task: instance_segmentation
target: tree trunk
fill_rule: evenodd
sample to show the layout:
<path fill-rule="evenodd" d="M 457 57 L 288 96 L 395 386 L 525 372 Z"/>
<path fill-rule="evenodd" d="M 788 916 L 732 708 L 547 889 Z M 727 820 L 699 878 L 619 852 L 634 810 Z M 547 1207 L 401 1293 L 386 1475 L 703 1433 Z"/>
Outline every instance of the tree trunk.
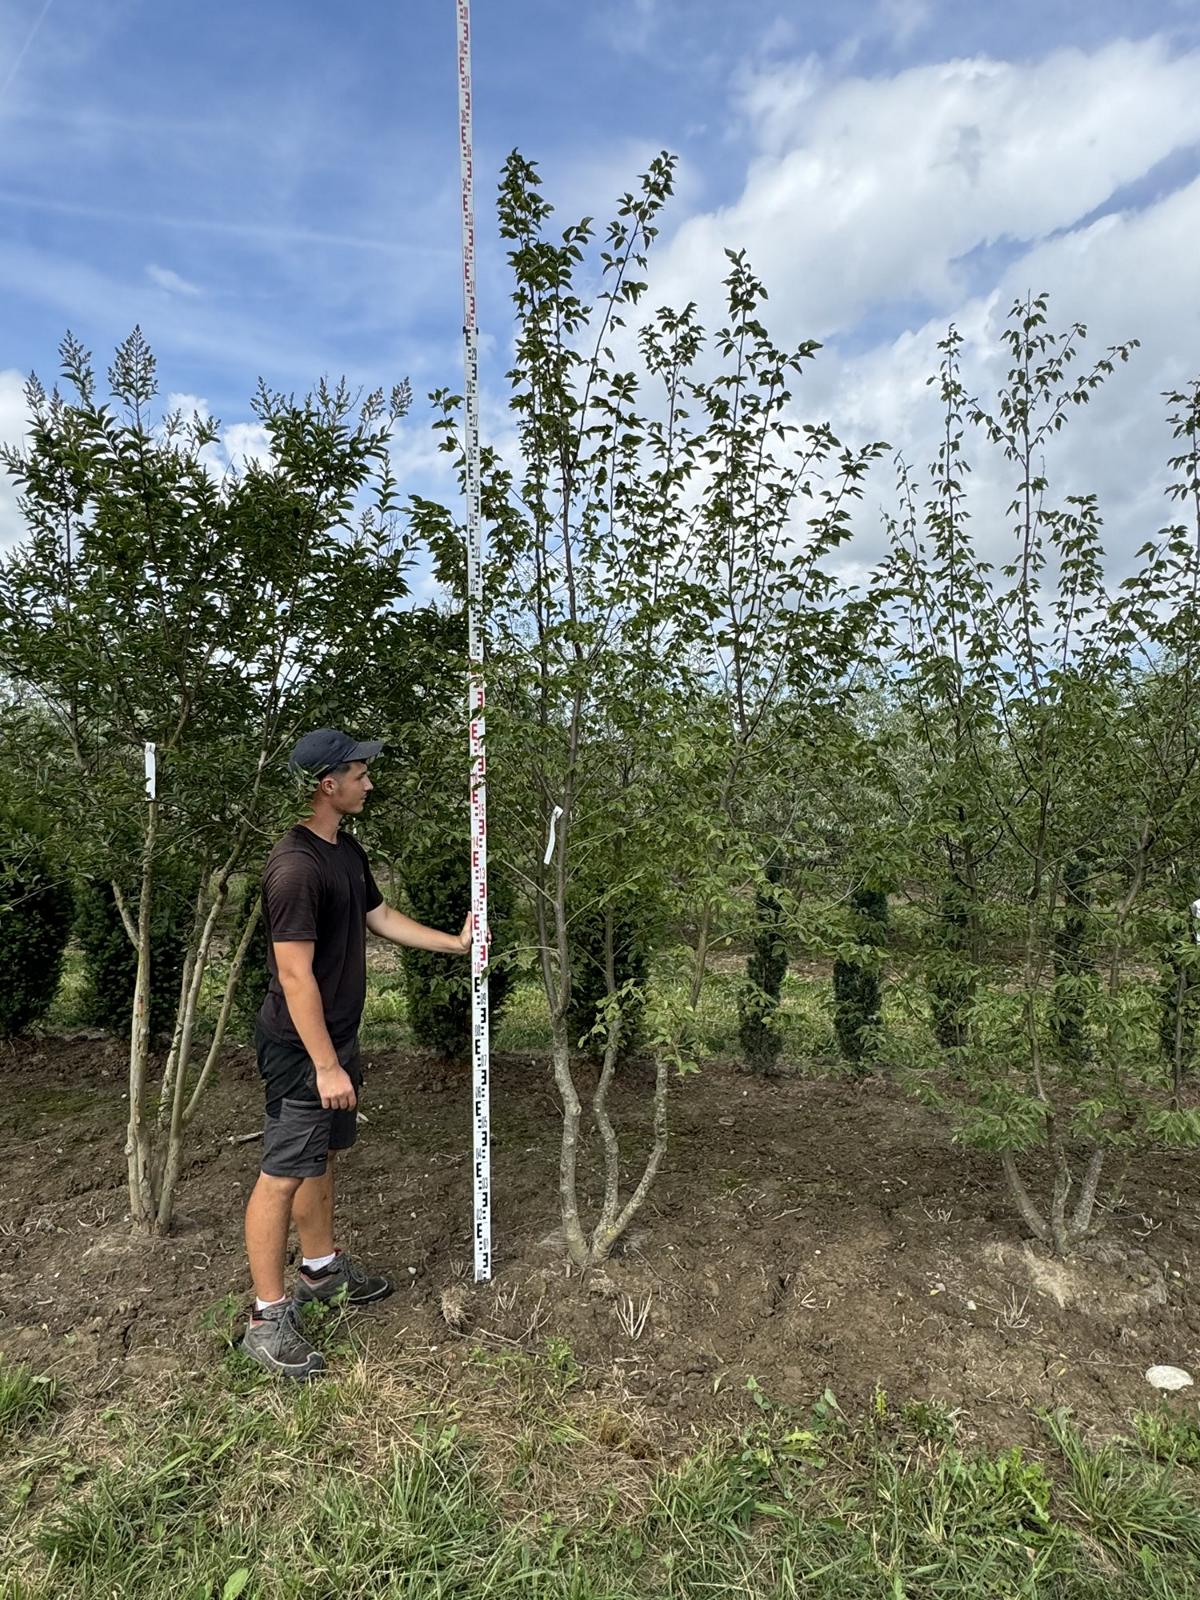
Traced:
<path fill-rule="evenodd" d="M 655 1179 L 668 1146 L 668 1133 L 667 1110 L 669 1087 L 669 1070 L 666 1060 L 659 1056 L 656 1065 L 656 1078 L 654 1098 L 654 1143 L 637 1187 L 613 1224 L 602 1232 L 599 1225 L 593 1234 L 589 1264 L 596 1265 L 607 1259 L 612 1249 L 640 1210 Z"/>
<path fill-rule="evenodd" d="M 1079 1199 L 1074 1210 L 1071 1223 L 1072 1243 L 1082 1242 L 1092 1231 L 1092 1221 L 1098 1188 L 1104 1165 L 1106 1152 L 1102 1147 L 1097 1147 L 1090 1157 Z"/>
<path fill-rule="evenodd" d="M 622 1041 L 623 1019 L 617 1003 L 617 992 L 613 918 L 612 909 L 608 906 L 605 913 L 604 936 L 605 979 L 607 1003 L 610 1008 L 604 1056 L 593 1099 L 593 1116 L 603 1146 L 605 1175 L 604 1196 L 600 1218 L 595 1233 L 604 1233 L 615 1224 L 619 1200 L 620 1166 L 619 1142 L 607 1109 L 607 1099 Z"/>
<path fill-rule="evenodd" d="M 1002 1151 L 1001 1156 L 1002 1166 L 1009 1189 L 1021 1219 L 1038 1240 L 1044 1243 L 1050 1243 L 1050 1228 L 1031 1198 L 1016 1166 L 1015 1159 L 1011 1151 Z"/>
<path fill-rule="evenodd" d="M 157 1123 L 160 1131 L 167 1127 L 173 1098 L 173 1089 L 179 1057 L 187 1007 L 187 996 L 190 990 L 194 959 L 193 951 L 186 952 L 181 974 L 180 991 L 172 1037 L 160 1087 Z"/>
<path fill-rule="evenodd" d="M 1066 1155 L 1057 1136 L 1051 1135 L 1051 1145 L 1054 1168 L 1054 1179 L 1051 1203 L 1050 1225 L 1051 1241 L 1055 1254 L 1061 1257 L 1068 1256 L 1073 1241 L 1066 1219 L 1066 1204 L 1071 1186 L 1071 1176 Z"/>
<path fill-rule="evenodd" d="M 706 906 L 703 913 L 697 935 L 689 1000 L 692 1011 L 697 1011 L 706 971 L 708 944 L 711 931 L 712 907 Z"/>
<path fill-rule="evenodd" d="M 203 1067 L 192 1092 L 185 1105 L 186 1079 L 183 1056 L 176 1080 L 157 1215 L 157 1228 L 160 1233 L 167 1233 L 171 1226 L 175 1193 L 182 1164 L 184 1132 L 192 1119 L 221 1048 L 245 958 L 258 921 L 260 906 L 256 901 L 247 919 L 232 962 L 223 1001 Z M 198 996 L 208 958 L 209 944 L 204 944 L 203 955 L 197 954 L 198 978 L 195 991 Z M 187 1026 L 190 1053 L 190 1038 L 195 1009 L 192 1004 Z"/>
<path fill-rule="evenodd" d="M 564 1242 L 570 1259 L 576 1266 L 587 1267 L 591 1255 L 579 1221 L 577 1175 L 578 1142 L 581 1106 L 570 1065 L 569 1040 L 565 1019 L 557 1018 L 553 1022 L 554 1034 L 552 1049 L 554 1077 L 562 1100 L 563 1125 L 561 1138 L 559 1175 L 560 1213 Z"/>
<path fill-rule="evenodd" d="M 137 950 L 137 966 L 131 1026 L 129 1064 L 129 1114 L 126 1149 L 128 1164 L 130 1219 L 135 1232 L 153 1233 L 155 1218 L 151 1133 L 144 1114 L 150 1040 L 151 924 L 153 905 L 153 880 L 158 804 L 153 798 L 148 803 L 148 814 L 143 846 L 137 922 L 133 923 L 118 883 L 112 886 L 125 928 Z"/>
<path fill-rule="evenodd" d="M 183 1120 L 185 1126 L 192 1120 L 222 1044 L 245 963 L 261 914 L 261 903 L 256 897 L 249 914 L 231 966 L 225 993 L 206 1060 L 184 1111 Z"/>

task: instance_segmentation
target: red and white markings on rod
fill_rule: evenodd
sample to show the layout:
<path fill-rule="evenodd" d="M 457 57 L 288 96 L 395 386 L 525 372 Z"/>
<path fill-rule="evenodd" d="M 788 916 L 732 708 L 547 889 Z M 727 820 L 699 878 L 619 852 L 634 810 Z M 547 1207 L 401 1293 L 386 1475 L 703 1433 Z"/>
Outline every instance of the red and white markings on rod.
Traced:
<path fill-rule="evenodd" d="M 467 507 L 468 626 L 470 667 L 469 702 L 472 952 L 472 1023 L 474 1278 L 478 1283 L 491 1278 L 490 1068 L 488 945 L 485 711 L 483 668 L 483 596 L 480 494 L 478 360 L 476 296 L 470 31 L 470 0 L 457 0 L 465 374 L 465 440 Z"/>

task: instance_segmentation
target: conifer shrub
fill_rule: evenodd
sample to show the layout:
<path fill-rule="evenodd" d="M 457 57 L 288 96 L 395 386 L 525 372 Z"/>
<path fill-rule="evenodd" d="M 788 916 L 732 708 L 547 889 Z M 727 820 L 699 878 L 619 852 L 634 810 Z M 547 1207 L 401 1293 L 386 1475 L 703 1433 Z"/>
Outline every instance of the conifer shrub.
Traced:
<path fill-rule="evenodd" d="M 1063 873 L 1064 907 L 1061 923 L 1055 934 L 1054 949 L 1055 980 L 1050 1001 L 1050 1016 L 1052 1035 L 1059 1053 L 1067 1060 L 1083 1060 L 1089 1053 L 1086 1030 L 1088 977 L 1094 970 L 1088 947 L 1088 936 L 1092 913 L 1091 869 L 1087 861 L 1076 855 L 1067 864 Z"/>
<path fill-rule="evenodd" d="M 49 841 L 35 820 L 0 800 L 0 1038 L 24 1033 L 46 1014 L 56 994 L 72 920 L 73 898 Z"/>
<path fill-rule="evenodd" d="M 624 1060 L 637 1053 L 642 1037 L 651 948 L 647 930 L 646 908 L 619 899 L 605 904 L 597 897 L 571 918 L 570 929 L 572 988 L 567 1020 L 572 1038 L 585 1053 L 598 1059 L 603 1056 L 608 1036 L 605 1024 L 608 989 L 606 966 L 607 920 L 612 920 L 613 966 L 621 1021 L 617 1060 Z"/>
<path fill-rule="evenodd" d="M 86 1022 L 118 1036 L 130 1031 L 137 971 L 137 952 L 126 933 L 110 882 L 90 879 L 77 887 L 74 934 L 83 957 L 84 981 L 82 1008 Z M 181 979 L 189 932 L 194 915 L 196 883 L 163 870 L 157 881 L 151 924 L 151 950 L 150 1027 L 152 1036 L 162 1037 L 171 1033 L 179 1001 Z M 126 904 L 137 907 L 136 885 L 125 885 Z"/>
<path fill-rule="evenodd" d="M 944 891 L 938 907 L 931 948 L 926 961 L 926 986 L 935 1038 L 943 1049 L 960 1049 L 968 1043 L 969 1016 L 975 999 L 977 981 L 972 962 L 972 912 L 969 898 L 961 885 L 955 884 Z"/>
<path fill-rule="evenodd" d="M 1177 938 L 1165 951 L 1162 971 L 1159 1030 L 1163 1055 L 1176 1078 L 1183 1078 L 1195 1069 L 1200 1041 L 1200 926 L 1192 909 L 1188 914 L 1174 919 Z"/>
<path fill-rule="evenodd" d="M 751 1070 L 764 1075 L 776 1073 L 782 1042 L 778 1016 L 783 980 L 789 964 L 783 910 L 778 890 L 782 874 L 779 866 L 773 862 L 765 870 L 765 880 L 756 891 L 753 948 L 747 962 L 746 976 L 739 995 L 739 1038 L 745 1062 Z"/>
<path fill-rule="evenodd" d="M 400 949 L 407 1016 L 414 1041 L 447 1061 L 464 1060 L 469 1056 L 472 982 L 470 958 L 404 948 Z M 415 848 L 397 868 L 411 916 L 423 924 L 451 932 L 460 928 L 470 908 L 469 860 L 458 841 L 450 841 L 442 848 Z M 491 943 L 489 953 L 489 1014 L 493 1028 L 503 1009 L 513 980 L 511 954 L 515 939 L 512 896 L 503 872 L 492 862 L 488 878 Z"/>
<path fill-rule="evenodd" d="M 253 1034 L 254 1023 L 267 991 L 269 976 L 267 964 L 268 942 L 265 920 L 260 916 L 253 932 L 243 963 L 232 1009 L 232 1017 L 236 1019 L 239 1031 L 248 1037 Z M 237 899 L 237 907 L 231 930 L 231 941 L 237 941 L 241 936 L 247 918 L 261 894 L 261 876 L 250 873 Z"/>
<path fill-rule="evenodd" d="M 836 1033 L 843 1057 L 860 1070 L 874 1056 L 878 1048 L 881 1026 L 881 978 L 879 953 L 888 942 L 888 895 L 879 889 L 863 885 L 856 888 L 851 898 L 854 943 L 864 952 L 861 958 L 846 956 L 835 961 L 833 976 Z"/>

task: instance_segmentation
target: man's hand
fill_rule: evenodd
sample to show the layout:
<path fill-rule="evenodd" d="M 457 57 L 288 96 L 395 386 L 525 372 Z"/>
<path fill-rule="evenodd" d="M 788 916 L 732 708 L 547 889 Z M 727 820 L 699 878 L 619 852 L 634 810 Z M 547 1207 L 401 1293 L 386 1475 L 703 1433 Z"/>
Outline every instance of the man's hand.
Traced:
<path fill-rule="evenodd" d="M 316 1068 L 316 1086 L 323 1108 L 327 1110 L 353 1110 L 356 1106 L 356 1094 L 352 1080 L 342 1066 L 338 1064 L 327 1068 Z"/>
<path fill-rule="evenodd" d="M 472 913 L 468 912 L 461 932 L 459 936 L 459 942 L 462 952 L 466 955 L 472 948 Z"/>

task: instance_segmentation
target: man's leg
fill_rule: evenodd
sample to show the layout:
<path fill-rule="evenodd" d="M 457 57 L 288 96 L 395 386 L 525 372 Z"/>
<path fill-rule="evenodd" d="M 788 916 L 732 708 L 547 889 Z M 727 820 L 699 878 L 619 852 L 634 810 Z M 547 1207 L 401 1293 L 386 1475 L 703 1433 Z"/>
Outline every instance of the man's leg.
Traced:
<path fill-rule="evenodd" d="M 308 1183 L 323 1181 L 276 1176 L 261 1172 L 247 1206 L 245 1221 L 245 1238 L 251 1273 L 257 1298 L 262 1303 L 272 1303 L 283 1299 L 285 1292 L 284 1277 L 289 1226 L 297 1193 Z"/>
<path fill-rule="evenodd" d="M 325 1360 L 302 1334 L 293 1301 L 285 1296 L 284 1273 L 288 1232 L 294 1199 L 304 1179 L 261 1172 L 246 1210 L 246 1245 L 257 1298 L 241 1345 L 246 1354 L 273 1375 L 302 1381 L 324 1370 Z"/>
<path fill-rule="evenodd" d="M 326 1173 L 322 1179 L 307 1179 L 296 1198 L 292 1212 L 300 1236 L 304 1260 L 298 1275 L 295 1298 L 300 1305 L 312 1300 L 339 1301 L 352 1308 L 383 1300 L 394 1291 L 394 1283 L 384 1275 L 364 1270 L 339 1250 L 332 1260 L 325 1261 L 335 1250 L 333 1225 L 335 1188 L 334 1161 L 335 1151 L 349 1149 L 357 1137 L 357 1112 L 338 1112 L 333 1115 Z M 308 1265 L 318 1261 L 325 1262 L 320 1268 Z"/>
<path fill-rule="evenodd" d="M 291 1217 L 295 1224 L 299 1237 L 304 1260 L 313 1261 L 331 1257 L 335 1250 L 333 1225 L 335 1185 L 334 1177 L 335 1152 L 331 1150 L 328 1155 L 325 1175 L 318 1177 L 305 1179 L 299 1186 L 291 1206 Z"/>

